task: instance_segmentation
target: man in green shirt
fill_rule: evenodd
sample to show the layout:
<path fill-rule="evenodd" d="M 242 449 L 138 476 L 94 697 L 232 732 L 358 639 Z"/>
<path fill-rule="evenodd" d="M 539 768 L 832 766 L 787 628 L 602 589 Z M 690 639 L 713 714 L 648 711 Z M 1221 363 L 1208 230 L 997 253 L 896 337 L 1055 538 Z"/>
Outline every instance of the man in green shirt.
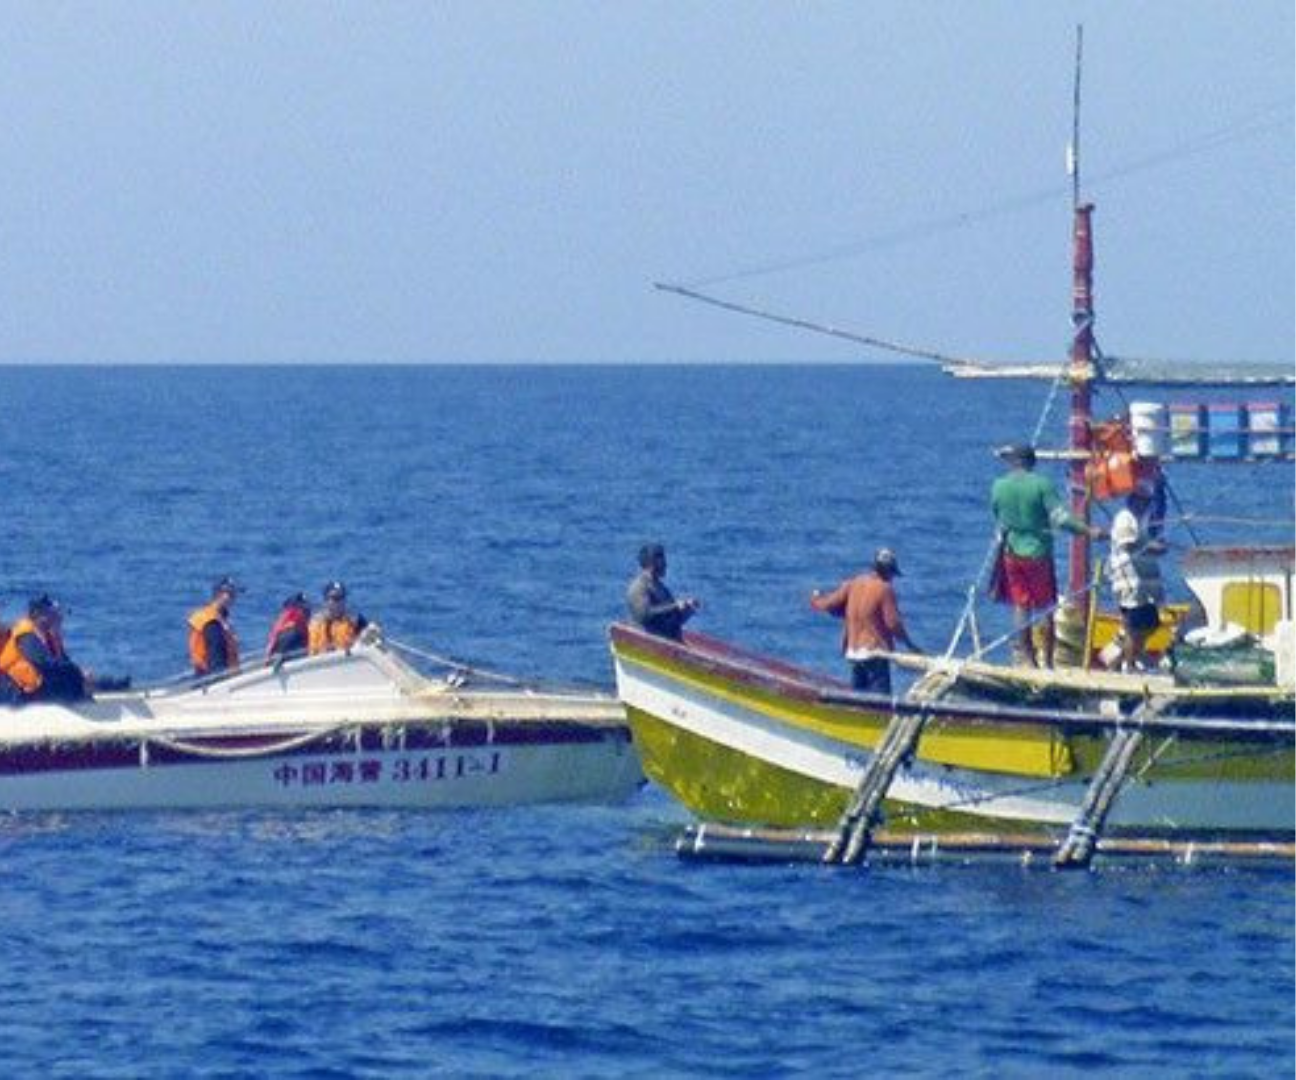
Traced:
<path fill-rule="evenodd" d="M 1068 514 L 1051 481 L 1035 472 L 1036 454 L 1029 445 L 1009 445 L 995 452 L 1010 470 L 994 482 L 991 493 L 991 505 L 1001 539 L 1001 546 L 994 590 L 996 598 L 1012 605 L 1018 636 L 1015 661 L 1033 666 L 1036 662 L 1031 623 L 1040 611 L 1044 666 L 1052 668 L 1055 641 L 1052 611 L 1058 595 L 1054 566 L 1052 533 L 1055 528 L 1096 537 L 1100 532 Z"/>

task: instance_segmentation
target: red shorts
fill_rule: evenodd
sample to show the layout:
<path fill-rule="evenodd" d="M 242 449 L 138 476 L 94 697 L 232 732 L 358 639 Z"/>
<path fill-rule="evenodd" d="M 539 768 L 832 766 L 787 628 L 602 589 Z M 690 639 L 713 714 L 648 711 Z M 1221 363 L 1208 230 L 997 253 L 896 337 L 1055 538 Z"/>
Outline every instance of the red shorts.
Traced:
<path fill-rule="evenodd" d="M 1005 551 L 1002 556 L 1002 569 L 1003 577 L 1002 598 L 1016 608 L 1028 610 L 1039 610 L 1053 606 L 1057 597 L 1057 588 L 1052 556 L 1038 557 L 1019 557 Z"/>

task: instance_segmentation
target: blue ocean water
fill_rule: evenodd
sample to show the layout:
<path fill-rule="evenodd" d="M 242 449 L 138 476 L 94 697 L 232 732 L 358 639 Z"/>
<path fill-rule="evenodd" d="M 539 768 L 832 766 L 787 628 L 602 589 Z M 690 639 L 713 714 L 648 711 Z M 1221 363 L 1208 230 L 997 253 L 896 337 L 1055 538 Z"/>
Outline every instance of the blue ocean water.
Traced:
<path fill-rule="evenodd" d="M 1066 876 L 998 864 L 830 873 L 807 867 L 697 867 L 675 861 L 669 841 L 688 815 L 650 788 L 627 805 L 444 813 L 26 815 L 0 820 L 0 909 L 6 977 L 0 984 L 0 1058 L 7 1074 L 72 1076 L 661 1075 L 1069 1074 L 1101 1068 L 1129 1074 L 1292 1075 L 1295 974 L 1291 871 L 1129 868 Z M 49 589 L 71 610 L 66 629 L 72 655 L 96 670 L 158 679 L 184 668 L 184 615 L 225 572 L 247 585 L 235 618 L 248 644 L 258 646 L 283 595 L 343 577 L 359 607 L 397 638 L 525 677 L 612 684 L 603 629 L 618 613 L 639 543 L 657 537 L 669 546 L 672 585 L 704 599 L 698 627 L 815 667 L 836 668 L 836 626 L 807 608 L 807 593 L 855 571 L 884 542 L 900 552 L 900 598 L 916 639 L 941 648 L 989 542 L 985 493 L 998 468 L 988 448 L 1032 432 L 1042 403 L 1039 385 L 961 383 L 909 367 L 666 368 L 355 368 L 0 369 L 0 486 L 7 492 L 0 611 L 10 618 L 29 593 Z M 1291 542 L 1291 466 L 1185 466 L 1174 479 L 1205 540 L 1236 539 L 1244 517 L 1274 523 L 1266 538 Z"/>

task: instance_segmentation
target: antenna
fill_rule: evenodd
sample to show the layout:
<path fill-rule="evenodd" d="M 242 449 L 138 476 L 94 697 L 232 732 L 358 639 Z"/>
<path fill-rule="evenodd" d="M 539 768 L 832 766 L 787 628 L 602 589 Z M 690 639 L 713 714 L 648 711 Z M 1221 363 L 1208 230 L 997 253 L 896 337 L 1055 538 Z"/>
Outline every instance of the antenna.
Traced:
<path fill-rule="evenodd" d="M 1073 125 L 1072 136 L 1067 155 L 1067 170 L 1072 180 L 1073 208 L 1080 206 L 1080 127 L 1081 105 L 1081 83 L 1083 48 L 1083 24 L 1078 24 L 1076 30 L 1076 40 L 1073 103 Z"/>

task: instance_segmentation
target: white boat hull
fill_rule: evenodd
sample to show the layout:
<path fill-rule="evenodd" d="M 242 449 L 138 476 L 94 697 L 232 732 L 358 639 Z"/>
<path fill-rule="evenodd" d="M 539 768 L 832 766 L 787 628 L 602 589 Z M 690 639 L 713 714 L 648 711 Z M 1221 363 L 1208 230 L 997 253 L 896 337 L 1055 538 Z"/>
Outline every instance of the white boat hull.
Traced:
<path fill-rule="evenodd" d="M 0 807 L 13 811 L 159 809 L 386 807 L 431 808 L 486 807 L 561 801 L 620 801 L 634 793 L 642 778 L 630 740 L 611 737 L 584 744 L 451 748 L 437 752 L 324 753 L 290 757 L 273 755 L 251 761 L 166 763 L 102 769 L 63 770 L 0 778 Z"/>
<path fill-rule="evenodd" d="M 457 672 L 442 682 L 422 676 L 380 644 L 368 644 L 349 653 L 294 660 L 279 668 L 258 668 L 202 688 L 181 687 L 112 696 L 74 706 L 42 704 L 4 711 L 0 724 L 0 811 L 155 809 L 378 807 L 450 808 L 569 801 L 622 801 L 644 782 L 621 705 L 602 694 L 474 684 Z"/>

